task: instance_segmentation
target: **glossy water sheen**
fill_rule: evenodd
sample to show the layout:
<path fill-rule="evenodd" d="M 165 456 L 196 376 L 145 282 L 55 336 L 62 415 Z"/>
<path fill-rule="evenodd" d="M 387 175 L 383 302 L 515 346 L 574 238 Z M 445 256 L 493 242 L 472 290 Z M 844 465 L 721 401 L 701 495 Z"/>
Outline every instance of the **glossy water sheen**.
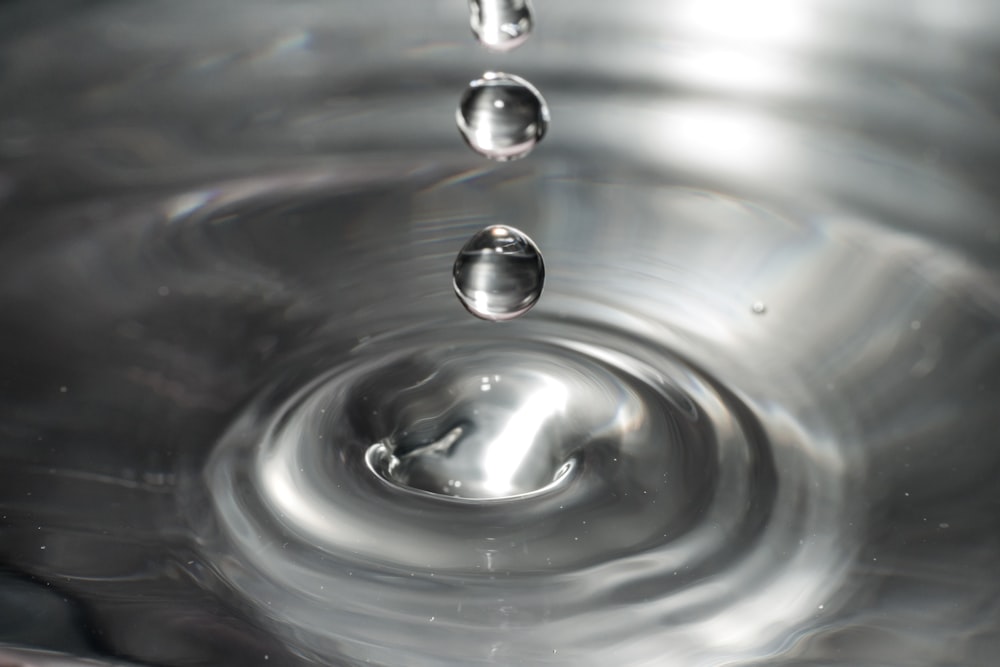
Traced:
<path fill-rule="evenodd" d="M 995 0 L 890 3 L 855 0 L 648 0 L 545 2 L 545 30 L 502 63 L 537 83 L 553 107 L 553 130 L 529 159 L 499 165 L 470 152 L 454 134 L 455 91 L 499 58 L 466 37 L 464 5 L 451 15 L 411 0 L 358 3 L 171 0 L 157 3 L 0 1 L 0 664 L 195 667 L 518 667 L 993 667 L 1000 652 L 1000 450 L 1000 230 L 999 18 Z M 521 227 L 545 252 L 545 294 L 527 315 L 498 325 L 471 317 L 454 298 L 455 252 L 487 225 Z"/>
<path fill-rule="evenodd" d="M 498 72 L 487 72 L 482 77 L 471 82 L 462 96 L 456 114 L 459 129 L 466 142 L 472 149 L 486 157 L 499 161 L 508 161 L 526 157 L 546 134 L 550 118 L 548 108 L 540 93 L 529 82 L 517 76 Z"/>
<path fill-rule="evenodd" d="M 508 320 L 522 315 L 534 305 L 540 296 L 544 282 L 544 261 L 535 243 L 521 231 L 504 225 L 493 225 L 475 234 L 460 250 L 453 266 L 453 283 L 457 296 L 469 312 L 484 320 Z"/>
<path fill-rule="evenodd" d="M 470 0 L 470 24 L 474 35 L 484 47 L 497 51 L 508 51 L 517 47 L 526 41 L 533 29 L 533 16 L 531 4 L 528 0 Z"/>

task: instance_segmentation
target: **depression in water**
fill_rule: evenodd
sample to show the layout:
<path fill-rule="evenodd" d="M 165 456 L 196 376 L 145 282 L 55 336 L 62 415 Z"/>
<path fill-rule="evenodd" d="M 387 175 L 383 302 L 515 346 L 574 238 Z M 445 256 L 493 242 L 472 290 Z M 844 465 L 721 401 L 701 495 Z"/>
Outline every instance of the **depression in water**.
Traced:
<path fill-rule="evenodd" d="M 497 321 L 509 320 L 521 316 L 536 303 L 541 293 L 544 281 L 544 263 L 538 247 L 527 235 L 517 229 L 503 225 L 492 225 L 475 234 L 460 250 L 453 267 L 453 285 L 458 298 L 470 313 L 482 319 Z"/>

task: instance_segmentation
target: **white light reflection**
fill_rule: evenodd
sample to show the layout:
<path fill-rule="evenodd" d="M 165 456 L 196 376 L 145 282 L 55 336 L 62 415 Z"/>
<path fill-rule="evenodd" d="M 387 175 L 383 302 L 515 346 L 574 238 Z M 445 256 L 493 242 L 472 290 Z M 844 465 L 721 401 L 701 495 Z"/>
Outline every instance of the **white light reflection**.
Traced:
<path fill-rule="evenodd" d="M 747 2 L 743 0 L 687 0 L 680 3 L 673 18 L 676 24 L 692 32 L 730 42 L 748 42 L 766 44 L 800 44 L 809 41 L 813 34 L 814 4 L 800 0 L 764 0 L 757 2 Z"/>
<path fill-rule="evenodd" d="M 274 502 L 276 511 L 292 519 L 284 525 L 295 525 L 314 535 L 327 536 L 333 529 L 329 517 L 322 511 L 323 501 L 310 492 L 310 486 L 304 484 L 295 461 L 289 458 L 284 451 L 264 458 L 260 470 L 261 487 L 266 490 L 266 496 Z M 343 534 L 356 538 L 358 534 L 346 530 Z"/>
<path fill-rule="evenodd" d="M 755 50 L 724 48 L 700 48 L 670 61 L 669 66 L 675 75 L 687 85 L 704 89 L 714 89 L 732 92 L 780 92 L 799 89 L 803 85 L 796 60 L 789 55 Z"/>
<path fill-rule="evenodd" d="M 536 441 L 539 432 L 549 418 L 565 410 L 568 398 L 568 390 L 563 386 L 553 382 L 527 397 L 520 408 L 514 412 L 504 429 L 488 447 L 483 457 L 483 468 L 488 474 L 484 485 L 498 496 L 508 493 L 513 486 L 512 481 L 527 456 L 532 445 Z"/>
<path fill-rule="evenodd" d="M 218 195 L 217 191 L 209 190 L 204 191 L 194 192 L 184 194 L 175 198 L 168 206 L 166 212 L 167 219 L 171 222 L 178 222 L 186 218 L 201 209 Z"/>
<path fill-rule="evenodd" d="M 661 131 L 668 151 L 675 153 L 689 166 L 709 169 L 715 172 L 740 172 L 760 176 L 762 171 L 774 165 L 788 164 L 786 152 L 788 141 L 780 126 L 773 120 L 748 110 L 718 105 L 692 104 L 672 110 L 664 120 Z"/>

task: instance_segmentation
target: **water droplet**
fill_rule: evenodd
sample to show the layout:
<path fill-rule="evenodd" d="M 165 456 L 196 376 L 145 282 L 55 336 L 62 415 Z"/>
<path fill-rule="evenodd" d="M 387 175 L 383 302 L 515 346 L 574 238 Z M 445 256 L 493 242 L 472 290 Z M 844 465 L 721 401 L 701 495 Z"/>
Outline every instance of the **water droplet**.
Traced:
<path fill-rule="evenodd" d="M 522 44 L 528 37 L 533 27 L 533 19 L 531 6 L 528 0 L 470 0 L 470 22 L 473 33 L 484 47 L 497 51 L 508 51 Z"/>
<path fill-rule="evenodd" d="M 496 321 L 509 320 L 524 314 L 537 302 L 542 290 L 544 279 L 544 263 L 539 249 L 531 239 L 519 230 L 503 225 L 495 225 L 486 228 L 474 235 L 461 249 L 454 264 L 453 281 L 455 292 L 468 311 L 479 318 Z"/>
<path fill-rule="evenodd" d="M 757 301 L 752 304 L 751 308 L 753 313 L 758 315 L 765 314 L 767 310 L 766 304 L 760 301 Z"/>
<path fill-rule="evenodd" d="M 539 91 L 521 77 L 498 72 L 486 72 L 482 78 L 472 81 L 462 96 L 456 115 L 458 126 L 463 137 L 473 150 L 493 160 L 507 161 L 525 157 L 545 135 L 550 119 L 548 108 Z"/>

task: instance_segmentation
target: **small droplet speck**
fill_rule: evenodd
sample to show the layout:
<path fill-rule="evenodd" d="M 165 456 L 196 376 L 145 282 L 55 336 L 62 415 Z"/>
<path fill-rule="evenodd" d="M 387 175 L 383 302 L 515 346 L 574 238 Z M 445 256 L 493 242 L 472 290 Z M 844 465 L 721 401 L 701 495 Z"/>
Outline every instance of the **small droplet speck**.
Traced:
<path fill-rule="evenodd" d="M 521 316 L 536 303 L 541 293 L 544 281 L 544 263 L 538 248 L 530 238 L 518 230 L 504 225 L 495 225 L 486 228 L 474 235 L 460 250 L 453 267 L 453 285 L 458 298 L 470 313 L 482 319 L 496 321 L 509 320 Z"/>
<path fill-rule="evenodd" d="M 487 72 L 482 77 L 471 82 L 461 98 L 456 114 L 458 127 L 467 144 L 475 151 L 488 158 L 499 161 L 507 161 L 521 158 L 530 153 L 546 133 L 550 119 L 548 108 L 539 91 L 528 82 L 520 77 L 499 72 Z"/>
<path fill-rule="evenodd" d="M 767 310 L 767 305 L 760 301 L 757 301 L 752 304 L 751 309 L 754 314 L 765 314 Z"/>

